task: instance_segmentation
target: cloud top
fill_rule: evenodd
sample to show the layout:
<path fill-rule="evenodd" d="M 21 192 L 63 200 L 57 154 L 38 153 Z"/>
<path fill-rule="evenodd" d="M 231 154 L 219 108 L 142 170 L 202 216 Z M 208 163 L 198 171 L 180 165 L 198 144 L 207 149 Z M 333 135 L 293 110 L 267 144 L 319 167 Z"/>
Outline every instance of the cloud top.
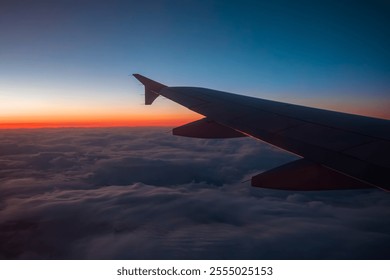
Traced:
<path fill-rule="evenodd" d="M 0 141 L 0 256 L 4 259 L 234 259 L 388 259 L 390 255 L 387 245 L 390 241 L 390 224 L 386 222 L 390 212 L 390 197 L 385 193 L 375 190 L 324 192 L 292 192 L 257 189 L 241 182 L 252 175 L 295 159 L 291 156 L 252 139 L 204 140 L 175 137 L 160 128 L 111 128 L 107 129 L 67 129 L 11 130 L 3 132 Z"/>

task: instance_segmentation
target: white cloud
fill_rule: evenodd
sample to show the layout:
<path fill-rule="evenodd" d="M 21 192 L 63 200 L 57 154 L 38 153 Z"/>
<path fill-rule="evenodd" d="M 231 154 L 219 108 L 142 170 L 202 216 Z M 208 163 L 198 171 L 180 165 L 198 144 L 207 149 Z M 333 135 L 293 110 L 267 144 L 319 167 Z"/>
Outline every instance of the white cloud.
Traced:
<path fill-rule="evenodd" d="M 201 140 L 175 137 L 165 133 L 166 129 L 115 128 L 111 129 L 58 129 L 5 131 L 0 142 L 0 192 L 0 258 L 89 259 L 173 259 L 177 258 L 196 259 L 222 258 L 241 259 L 388 259 L 390 255 L 386 247 L 390 240 L 390 225 L 386 222 L 390 211 L 390 199 L 384 192 L 373 190 L 326 192 L 292 192 L 256 189 L 241 181 L 256 172 L 288 161 L 293 158 L 251 139 L 219 140 Z"/>

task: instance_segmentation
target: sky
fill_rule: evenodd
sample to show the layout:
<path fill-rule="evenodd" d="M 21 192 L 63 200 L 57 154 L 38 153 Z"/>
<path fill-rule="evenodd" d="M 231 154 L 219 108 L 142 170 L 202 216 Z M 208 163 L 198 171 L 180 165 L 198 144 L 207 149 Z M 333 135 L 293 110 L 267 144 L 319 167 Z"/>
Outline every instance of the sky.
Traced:
<path fill-rule="evenodd" d="M 143 87 L 130 74 L 139 73 L 171 86 L 199 86 L 263 98 L 389 119 L 390 95 L 390 18 L 390 5 L 388 1 L 202 1 L 183 0 L 179 1 L 62 1 L 15 1 L 3 0 L 0 4 L 0 128 L 59 126 L 115 126 L 176 125 L 200 118 L 201 117 L 161 97 L 151 108 L 143 106 Z"/>
<path fill-rule="evenodd" d="M 172 136 L 165 128 L 87 128 L 23 129 L 3 130 L 0 144 L 0 259 L 284 259 L 390 259 L 390 226 L 388 219 L 390 212 L 390 195 L 378 189 L 312 192 L 297 192 L 255 188 L 246 181 L 255 174 L 296 159 L 291 155 L 252 139 L 203 140 Z"/>

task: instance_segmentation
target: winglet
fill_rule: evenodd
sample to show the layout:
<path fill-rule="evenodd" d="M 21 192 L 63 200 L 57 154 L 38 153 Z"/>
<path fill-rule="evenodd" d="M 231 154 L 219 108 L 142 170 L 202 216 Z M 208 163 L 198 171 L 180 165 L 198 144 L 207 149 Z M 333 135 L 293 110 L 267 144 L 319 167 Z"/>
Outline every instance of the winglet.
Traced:
<path fill-rule="evenodd" d="M 167 87 L 167 86 L 150 79 L 139 74 L 133 74 L 134 77 L 142 83 L 145 87 L 145 105 L 151 105 L 155 99 L 159 96 L 159 92 L 164 88 Z"/>

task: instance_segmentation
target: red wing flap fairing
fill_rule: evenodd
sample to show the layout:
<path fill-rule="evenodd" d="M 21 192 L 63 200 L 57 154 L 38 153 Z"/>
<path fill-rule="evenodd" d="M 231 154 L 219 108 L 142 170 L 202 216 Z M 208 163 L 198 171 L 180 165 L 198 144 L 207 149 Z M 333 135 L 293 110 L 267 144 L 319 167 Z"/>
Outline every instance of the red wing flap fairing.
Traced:
<path fill-rule="evenodd" d="M 251 182 L 252 186 L 264 188 L 279 189 L 283 190 L 306 191 L 333 190 L 350 189 L 373 188 L 375 187 L 342 174 L 319 164 L 304 159 L 300 159 L 281 166 L 252 177 Z"/>

